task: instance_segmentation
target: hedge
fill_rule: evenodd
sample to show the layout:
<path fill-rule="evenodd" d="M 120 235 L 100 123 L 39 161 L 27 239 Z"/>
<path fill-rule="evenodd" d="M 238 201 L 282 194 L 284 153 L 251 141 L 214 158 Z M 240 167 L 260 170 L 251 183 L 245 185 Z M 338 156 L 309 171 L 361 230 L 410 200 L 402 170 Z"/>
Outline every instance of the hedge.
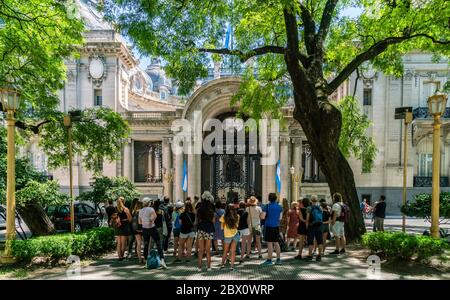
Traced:
<path fill-rule="evenodd" d="M 57 259 L 66 258 L 71 255 L 76 255 L 82 258 L 90 256 L 102 254 L 112 249 L 115 245 L 115 239 L 113 229 L 104 227 L 100 227 L 77 233 L 69 233 L 38 237 L 25 240 L 16 240 L 12 241 L 12 255 L 22 261 L 30 261 L 35 257 L 48 257 L 52 259 Z"/>
<path fill-rule="evenodd" d="M 420 261 L 428 260 L 432 256 L 443 254 L 445 250 L 450 249 L 448 242 L 443 239 L 435 239 L 429 236 L 423 236 L 419 235 L 407 234 L 400 232 L 393 233 L 391 232 L 375 232 L 364 234 L 362 238 L 362 244 L 370 249 L 373 253 L 380 253 L 385 256 L 387 260 L 395 259 L 406 260 L 410 260 L 414 258 Z"/>

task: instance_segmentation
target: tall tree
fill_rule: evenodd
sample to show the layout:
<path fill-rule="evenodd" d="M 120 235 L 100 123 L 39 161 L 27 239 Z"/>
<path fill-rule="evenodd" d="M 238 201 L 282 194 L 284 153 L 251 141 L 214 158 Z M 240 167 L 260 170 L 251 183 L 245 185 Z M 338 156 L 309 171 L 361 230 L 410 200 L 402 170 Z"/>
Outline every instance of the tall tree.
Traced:
<path fill-rule="evenodd" d="M 168 62 L 166 68 L 169 74 L 180 81 L 181 91 L 187 92 L 194 85 L 196 77 L 201 77 L 211 60 L 211 53 L 238 57 L 242 63 L 254 57 L 255 76 L 259 83 L 251 90 L 252 95 L 258 96 L 254 89 L 273 88 L 273 93 L 262 92 L 265 96 L 275 95 L 277 86 L 285 84 L 287 80 L 292 89 L 295 104 L 294 117 L 301 125 L 311 147 L 312 152 L 327 179 L 331 193 L 341 192 L 350 205 L 352 213 L 347 231 L 349 239 L 358 238 L 365 228 L 358 204 L 354 175 L 345 157 L 338 147 L 342 124 L 342 113 L 329 100 L 329 96 L 358 68 L 368 61 L 376 68 L 388 74 L 399 75 L 402 71 L 401 54 L 416 49 L 449 55 L 449 24 L 450 6 L 447 0 L 416 1 L 406 0 L 250 0 L 243 1 L 223 0 L 210 1 L 196 0 L 104 0 L 103 7 L 109 20 L 115 22 L 119 30 L 131 37 L 141 52 L 161 56 Z M 228 22 L 234 29 L 234 45 L 232 49 L 223 47 L 223 40 Z M 362 12 L 354 18 L 344 16 L 341 12 L 348 7 L 358 7 Z M 262 98 L 246 102 L 249 111 L 260 112 Z M 276 108 L 281 103 L 274 99 L 266 99 Z"/>

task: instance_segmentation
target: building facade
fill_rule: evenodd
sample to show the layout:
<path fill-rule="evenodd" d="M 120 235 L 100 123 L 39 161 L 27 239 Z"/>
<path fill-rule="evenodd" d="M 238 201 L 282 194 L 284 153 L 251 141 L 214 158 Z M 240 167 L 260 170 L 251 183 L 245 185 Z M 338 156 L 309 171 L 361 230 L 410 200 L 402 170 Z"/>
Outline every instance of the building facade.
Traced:
<path fill-rule="evenodd" d="M 276 191 L 277 164 L 262 164 L 261 148 L 254 152 L 248 147 L 242 151 L 209 154 L 201 150 L 197 153 L 179 154 L 174 152 L 175 145 L 193 146 L 199 137 L 198 130 L 204 127 L 206 120 L 217 119 L 235 133 L 241 130 L 235 116 L 238 107 L 231 106 L 230 102 L 240 83 L 240 78 L 217 65 L 212 68 L 209 78 L 202 79 L 189 97 L 178 97 L 175 83 L 165 75 L 160 62 L 156 59 L 144 70 L 139 67 L 139 63 L 123 38 L 110 27 L 92 7 L 88 1 L 77 1 L 81 14 L 89 30 L 85 34 L 85 43 L 79 59 L 67 62 L 67 79 L 64 89 L 60 91 L 60 111 L 104 105 L 110 107 L 121 114 L 130 124 L 132 131 L 128 140 L 124 141 L 121 160 L 103 163 L 103 174 L 107 176 L 125 176 L 135 183 L 144 196 L 156 198 L 164 195 L 176 200 L 200 194 L 208 189 L 219 199 L 244 198 L 251 194 L 260 195 L 265 202 L 268 193 Z M 431 192 L 432 119 L 428 116 L 426 100 L 437 88 L 441 88 L 449 79 L 449 61 L 434 62 L 430 54 L 412 53 L 404 56 L 405 70 L 403 77 L 398 78 L 371 71 L 364 72 L 358 79 L 355 74 L 332 95 L 335 100 L 354 93 L 360 100 L 361 107 L 374 123 L 367 133 L 375 139 L 378 151 L 374 169 L 363 171 L 361 162 L 350 159 L 355 178 L 359 196 L 373 202 L 382 194 L 387 195 L 388 213 L 399 214 L 403 181 L 403 123 L 394 119 L 394 108 L 402 106 L 413 106 L 414 120 L 408 131 L 409 158 L 408 165 L 408 199 L 421 192 Z M 280 198 L 290 199 L 314 194 L 329 199 L 330 193 L 326 180 L 310 151 L 308 142 L 298 122 L 292 118 L 293 105 L 287 105 L 283 110 L 286 125 L 279 128 L 278 136 L 269 140 L 269 144 L 274 147 L 279 165 L 278 175 L 281 181 Z M 450 190 L 450 108 L 447 108 L 442 128 L 441 169 L 441 190 Z M 33 162 L 38 169 L 46 171 L 58 179 L 63 190 L 68 190 L 68 169 L 47 170 L 45 156 L 32 143 L 28 150 Z M 79 160 L 74 160 L 74 182 L 75 194 L 89 190 L 93 175 L 82 167 Z M 202 121 L 193 127 L 189 135 L 180 138 L 173 129 L 174 121 L 187 120 L 193 124 L 197 113 L 202 114 Z M 243 135 L 247 146 L 250 136 Z M 200 138 L 204 138 L 206 133 L 201 131 Z M 294 167 L 295 173 L 291 174 L 290 167 Z"/>

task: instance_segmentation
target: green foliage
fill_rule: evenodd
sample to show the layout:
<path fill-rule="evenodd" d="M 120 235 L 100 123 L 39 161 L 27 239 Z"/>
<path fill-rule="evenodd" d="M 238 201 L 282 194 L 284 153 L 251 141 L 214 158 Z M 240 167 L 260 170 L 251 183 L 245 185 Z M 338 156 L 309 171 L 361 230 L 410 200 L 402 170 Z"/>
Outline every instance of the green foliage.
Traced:
<path fill-rule="evenodd" d="M 19 190 L 25 187 L 26 183 L 32 180 L 37 181 L 44 181 L 45 179 L 42 173 L 35 170 L 26 157 L 16 157 L 16 190 Z M 7 152 L 6 145 L 7 147 L 6 136 L 6 128 L 1 126 L 0 129 L 0 203 L 5 203 L 6 197 L 6 186 L 7 164 Z"/>
<path fill-rule="evenodd" d="M 18 113 L 18 119 L 26 119 L 30 118 L 38 120 L 43 119 L 57 107 L 58 102 L 57 91 L 63 87 L 63 81 L 66 76 L 66 71 L 64 60 L 75 55 L 77 47 L 82 43 L 82 37 L 83 25 L 81 20 L 71 17 L 64 2 L 51 0 L 1 0 L 0 5 L 0 16 L 6 23 L 5 27 L 0 30 L 0 86 L 14 85 L 21 91 L 24 100 Z"/>
<path fill-rule="evenodd" d="M 410 260 L 415 258 L 419 261 L 425 261 L 434 256 L 443 254 L 445 250 L 449 250 L 449 244 L 444 239 L 437 239 L 427 236 L 421 236 L 402 233 L 380 232 L 376 232 L 372 233 L 367 233 L 362 236 L 362 244 L 370 249 L 373 253 L 381 253 L 389 260 L 397 259 L 404 260 Z"/>
<path fill-rule="evenodd" d="M 408 201 L 406 205 L 401 208 L 402 213 L 408 216 L 415 217 L 425 218 L 430 221 L 431 217 L 431 206 L 432 194 L 421 193 L 416 195 L 414 201 Z M 450 192 L 441 192 L 440 195 L 439 210 L 440 208 L 439 214 L 442 219 L 450 219 Z"/>
<path fill-rule="evenodd" d="M 370 171 L 373 167 L 377 152 L 376 146 L 373 138 L 367 135 L 367 130 L 372 124 L 368 117 L 363 113 L 361 111 L 357 98 L 351 96 L 347 96 L 340 100 L 337 106 L 342 115 L 342 124 L 341 133 L 339 141 L 339 147 L 341 151 L 346 158 L 353 156 L 362 162 L 364 171 Z"/>
<path fill-rule="evenodd" d="M 140 194 L 133 183 L 128 179 L 124 177 L 111 177 L 103 176 L 99 177 L 95 177 L 94 181 L 91 185 L 93 190 L 82 193 L 76 198 L 81 201 L 91 201 L 95 203 L 98 203 L 110 200 L 115 201 L 119 197 L 123 197 L 127 201 L 131 201 L 135 198 L 139 197 Z"/>
<path fill-rule="evenodd" d="M 81 259 L 89 256 L 100 255 L 114 248 L 115 242 L 114 232 L 112 228 L 100 227 L 77 233 L 69 233 L 32 238 L 27 240 L 16 240 L 12 241 L 12 255 L 16 257 L 18 260 L 30 262 L 35 257 L 48 257 L 52 259 L 59 259 L 66 258 L 71 255 L 78 255 Z"/>
<path fill-rule="evenodd" d="M 25 187 L 21 189 L 16 192 L 16 197 L 17 205 L 21 205 L 24 206 L 28 203 L 37 203 L 44 207 L 48 205 L 55 205 L 64 204 L 68 203 L 68 196 L 64 194 L 59 191 L 59 185 L 57 181 L 51 180 L 42 183 L 32 180 L 27 183 Z"/>
<path fill-rule="evenodd" d="M 113 161 L 117 159 L 121 152 L 123 139 L 127 138 L 130 131 L 129 125 L 119 114 L 107 107 L 95 107 L 86 109 L 81 112 L 80 120 L 74 120 L 73 123 L 72 135 L 73 139 L 72 146 L 73 155 L 80 155 L 86 169 L 99 173 L 101 170 L 98 161 L 105 159 L 109 161 Z M 49 162 L 49 166 L 53 168 L 68 166 L 68 132 L 63 122 L 63 113 L 59 113 L 50 118 L 51 122 L 44 125 L 40 137 L 39 144 L 48 156 Z"/>

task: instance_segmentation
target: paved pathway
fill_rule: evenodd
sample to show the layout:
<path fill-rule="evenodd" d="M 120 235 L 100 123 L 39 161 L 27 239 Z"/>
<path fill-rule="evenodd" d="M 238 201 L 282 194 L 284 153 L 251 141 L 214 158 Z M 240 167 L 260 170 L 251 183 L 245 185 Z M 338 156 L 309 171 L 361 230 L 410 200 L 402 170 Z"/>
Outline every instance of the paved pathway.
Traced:
<path fill-rule="evenodd" d="M 359 249 L 349 250 L 348 254 L 336 256 L 330 255 L 324 256 L 321 262 L 309 261 L 298 261 L 294 259 L 295 252 L 282 253 L 283 265 L 261 266 L 262 260 L 257 259 L 254 254 L 251 260 L 237 266 L 234 271 L 229 271 L 228 265 L 224 270 L 219 269 L 220 257 L 213 257 L 213 270 L 207 273 L 205 269 L 198 273 L 196 260 L 192 259 L 190 263 L 174 264 L 171 256 L 166 258 L 168 270 L 148 270 L 137 264 L 137 259 L 133 259 L 119 262 L 114 253 L 109 254 L 102 258 L 80 269 L 80 277 L 68 276 L 66 270 L 61 268 L 53 270 L 42 270 L 32 274 L 31 279 L 77 279 L 88 280 L 92 279 L 105 280 L 130 279 L 151 280 L 157 279 L 162 280 L 255 280 L 274 279 L 278 280 L 293 279 L 395 279 L 450 279 L 450 274 L 435 272 L 425 275 L 403 275 L 398 272 L 388 271 L 381 269 L 374 278 L 366 261 L 367 253 L 361 253 Z M 430 226 L 422 220 L 414 219 L 407 219 L 408 232 L 417 232 L 421 233 Z M 401 226 L 401 218 L 386 219 L 386 228 L 398 230 Z M 369 227 L 370 229 L 370 220 L 366 220 Z"/>

